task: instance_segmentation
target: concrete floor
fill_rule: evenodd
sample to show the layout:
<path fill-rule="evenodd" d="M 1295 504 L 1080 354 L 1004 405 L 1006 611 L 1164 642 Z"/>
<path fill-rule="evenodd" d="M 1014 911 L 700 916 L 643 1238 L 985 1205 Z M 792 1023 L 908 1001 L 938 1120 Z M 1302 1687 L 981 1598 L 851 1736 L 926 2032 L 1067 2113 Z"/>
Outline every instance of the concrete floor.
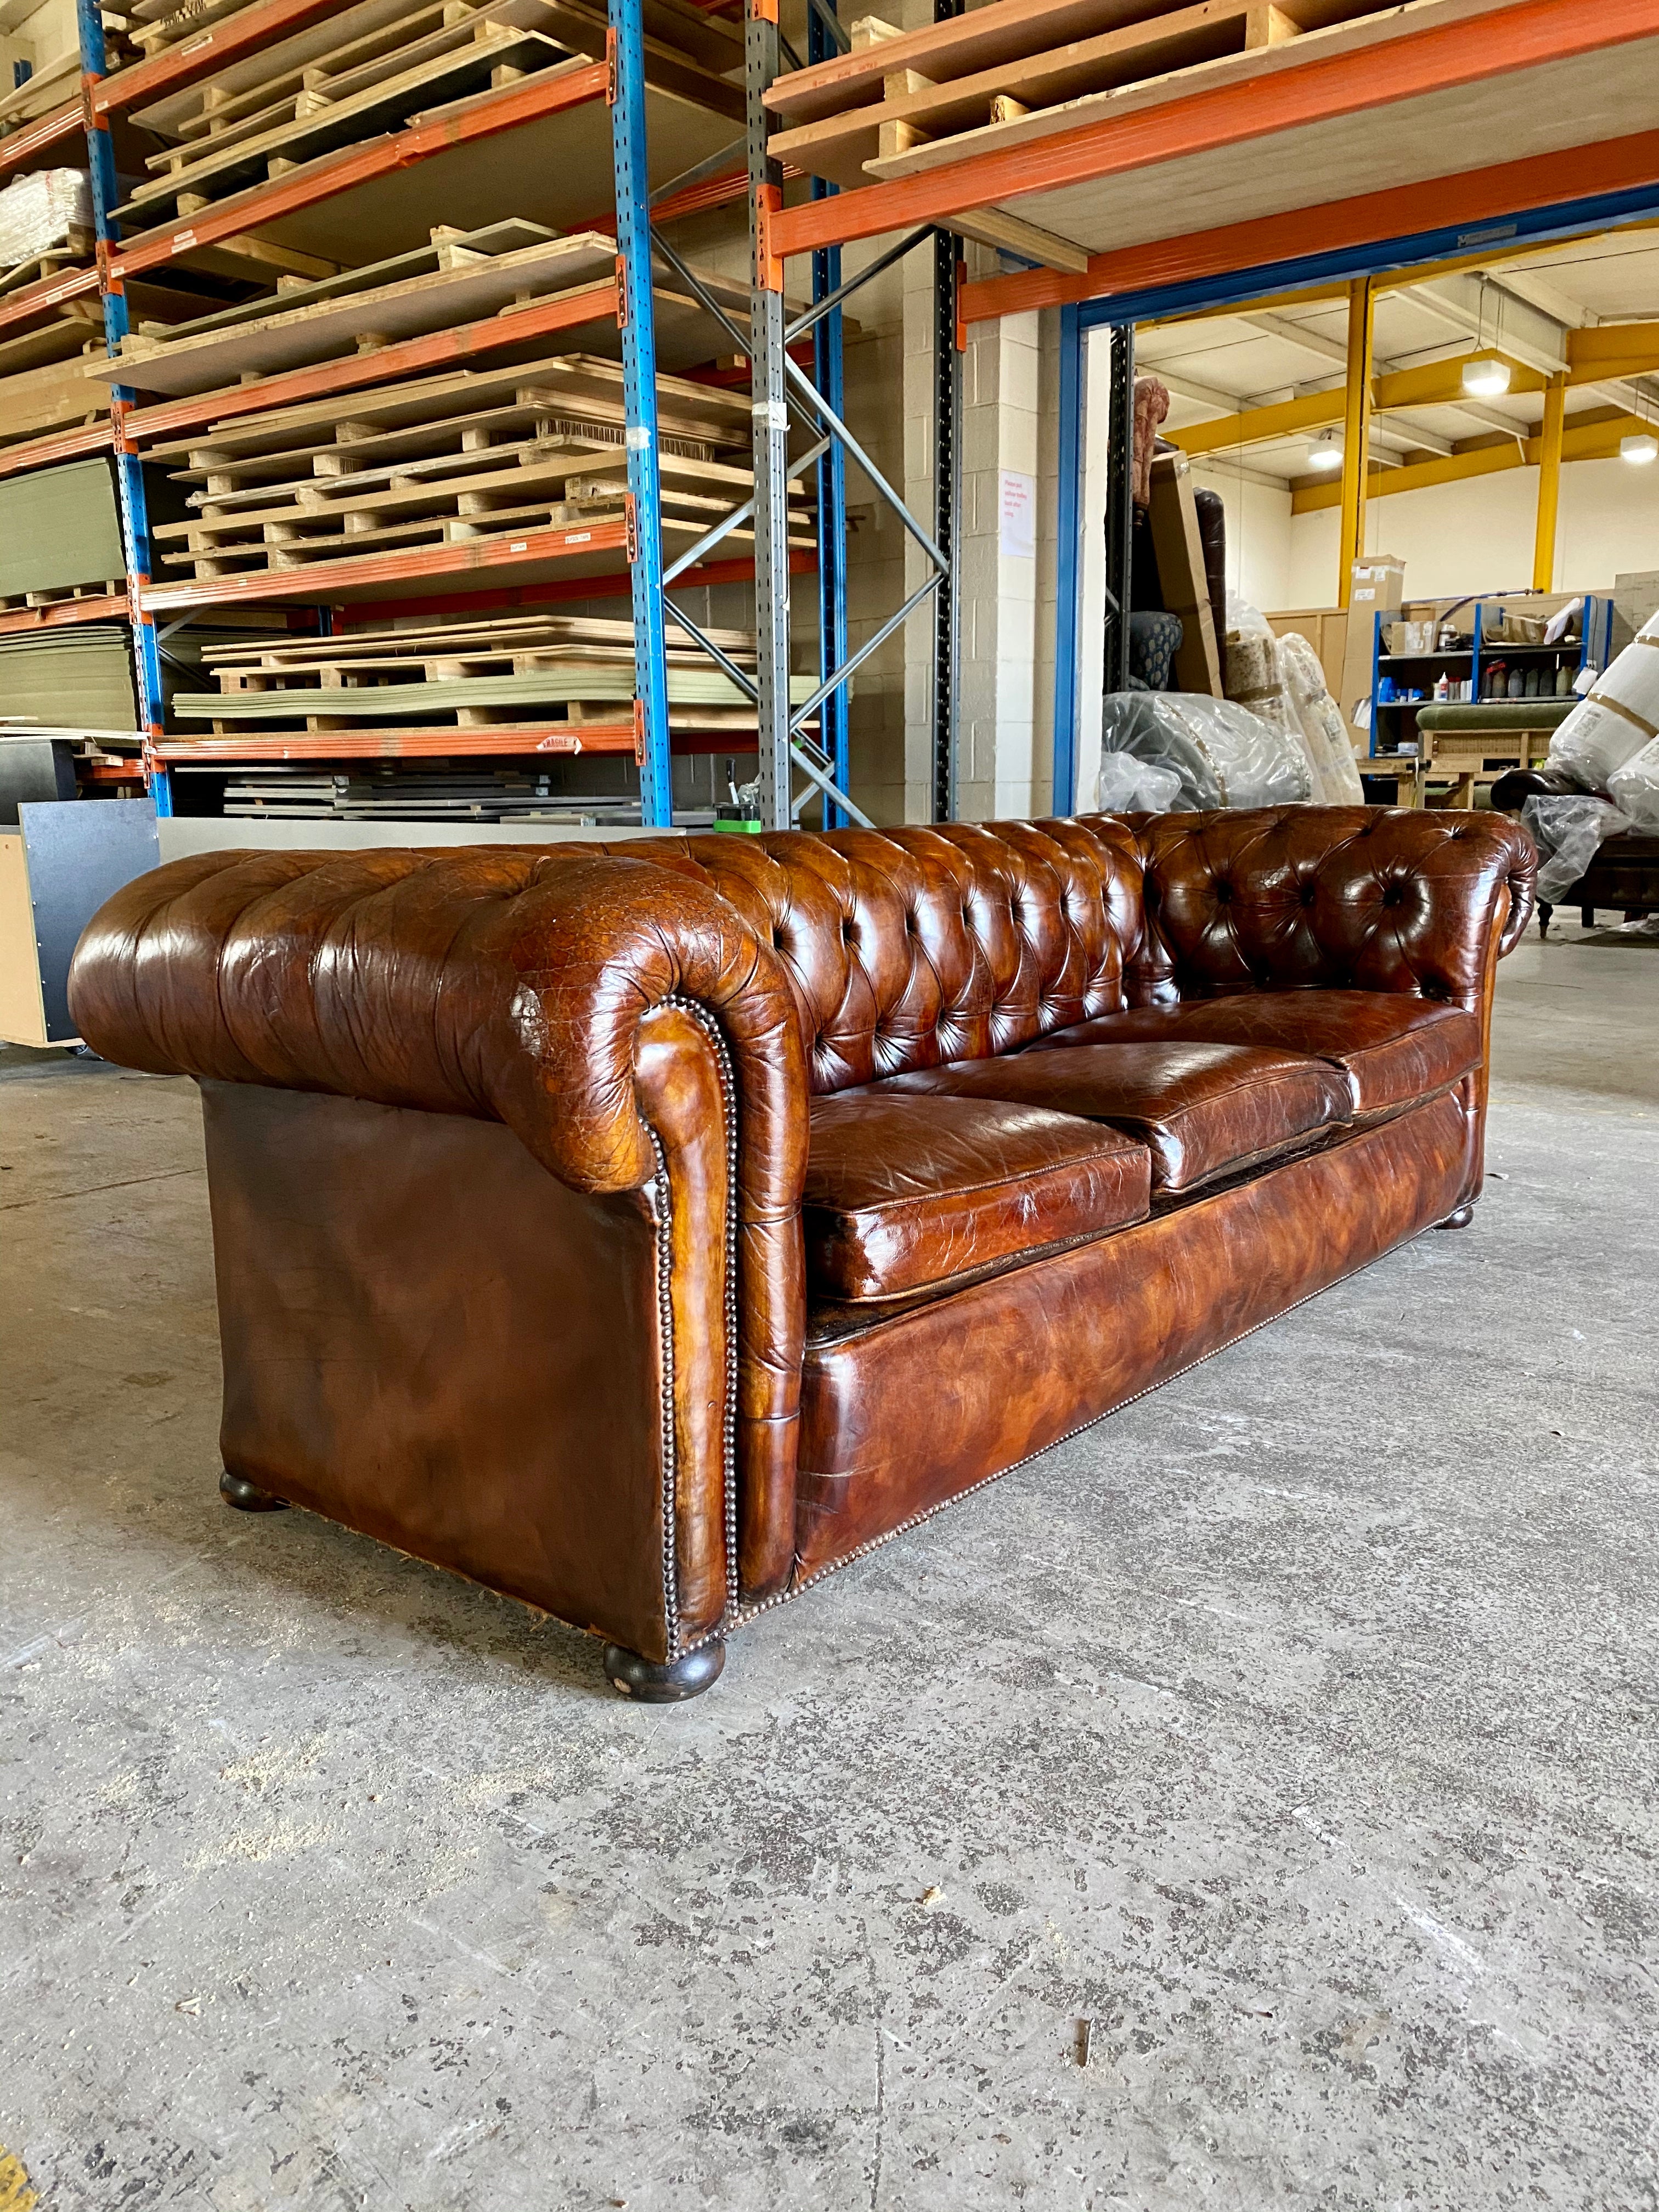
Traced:
<path fill-rule="evenodd" d="M 301 1514 L 248 1522 L 216 1498 L 216 1347 L 198 1117 L 189 1086 L 12 1053 L 0 1072 L 0 2136 L 50 2212 L 161 2207 L 767 2212 L 1297 2207 L 1326 2212 L 1659 2206 L 1659 1812 L 1656 1812 L 1656 1194 L 1659 1192 L 1659 940 L 1584 942 L 1567 922 L 1504 969 L 1489 1190 L 1469 1233 L 1431 1236 L 741 1636 L 716 1692 L 684 1711 L 631 1710 L 603 1690 L 586 1640 Z M 0 2151 L 0 2209 L 28 2201 Z"/>

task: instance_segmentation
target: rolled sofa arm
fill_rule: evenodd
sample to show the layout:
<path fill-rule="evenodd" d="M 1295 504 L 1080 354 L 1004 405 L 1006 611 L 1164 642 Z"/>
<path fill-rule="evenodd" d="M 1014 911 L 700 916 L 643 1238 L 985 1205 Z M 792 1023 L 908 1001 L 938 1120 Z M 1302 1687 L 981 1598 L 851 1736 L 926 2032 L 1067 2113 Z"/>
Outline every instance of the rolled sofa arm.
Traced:
<path fill-rule="evenodd" d="M 776 955 L 716 891 L 671 865 L 569 847 L 351 853 L 224 853 L 175 862 L 126 885 L 93 919 L 72 963 L 69 998 L 80 1033 L 103 1056 L 143 1070 L 337 1094 L 362 1101 L 503 1121 L 549 1171 L 574 1188 L 596 1194 L 644 1188 L 659 1175 L 658 1139 L 641 1107 L 663 1009 L 685 1006 L 722 1040 L 735 1094 L 738 1348 L 736 1455 L 744 1593 L 764 1596 L 783 1584 L 793 1560 L 794 1464 L 805 1309 L 799 1206 L 805 1172 L 807 1085 L 796 1007 Z"/>
<path fill-rule="evenodd" d="M 1132 1005 L 1254 989 L 1340 988 L 1410 993 L 1476 1011 L 1489 992 L 1493 963 L 1520 939 L 1533 910 L 1538 855 L 1525 830 L 1500 815 L 1462 811 L 1299 806 L 1139 818 L 1149 926 L 1140 958 L 1125 978 Z"/>

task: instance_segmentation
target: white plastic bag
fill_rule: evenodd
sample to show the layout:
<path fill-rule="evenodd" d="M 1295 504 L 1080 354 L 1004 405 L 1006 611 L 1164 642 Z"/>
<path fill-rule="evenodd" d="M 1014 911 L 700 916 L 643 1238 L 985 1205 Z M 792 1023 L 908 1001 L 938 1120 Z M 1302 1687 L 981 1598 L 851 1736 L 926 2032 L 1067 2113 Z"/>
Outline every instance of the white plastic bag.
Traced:
<path fill-rule="evenodd" d="M 1102 754 L 1130 754 L 1141 762 L 1177 773 L 1180 788 L 1170 811 L 1245 808 L 1307 802 L 1312 796 L 1312 774 L 1302 745 L 1233 702 L 1180 693 L 1114 693 L 1103 699 Z"/>
<path fill-rule="evenodd" d="M 83 171 L 57 167 L 19 175 L 0 192 L 0 268 L 9 269 L 64 245 L 73 228 L 91 230 L 93 219 L 88 175 Z"/>
<path fill-rule="evenodd" d="M 1102 755 L 1097 782 L 1096 807 L 1103 812 L 1168 812 L 1176 808 L 1182 779 L 1176 770 L 1142 761 L 1127 752 L 1109 752 Z"/>
<path fill-rule="evenodd" d="M 1522 818 L 1546 857 L 1537 877 L 1536 896 L 1542 903 L 1555 905 L 1582 876 L 1606 838 L 1632 827 L 1631 820 L 1615 806 L 1601 799 L 1571 794 L 1561 796 L 1533 795 L 1526 800 Z"/>
<path fill-rule="evenodd" d="M 1613 779 L 1637 753 L 1659 737 L 1659 617 L 1650 620 L 1555 731 L 1549 748 L 1548 766 L 1567 775 L 1583 791 L 1595 793 L 1608 791 Z"/>
<path fill-rule="evenodd" d="M 1649 834 L 1659 834 L 1659 741 L 1650 742 L 1637 752 L 1609 779 L 1608 788 L 1610 799 L 1636 828 Z"/>

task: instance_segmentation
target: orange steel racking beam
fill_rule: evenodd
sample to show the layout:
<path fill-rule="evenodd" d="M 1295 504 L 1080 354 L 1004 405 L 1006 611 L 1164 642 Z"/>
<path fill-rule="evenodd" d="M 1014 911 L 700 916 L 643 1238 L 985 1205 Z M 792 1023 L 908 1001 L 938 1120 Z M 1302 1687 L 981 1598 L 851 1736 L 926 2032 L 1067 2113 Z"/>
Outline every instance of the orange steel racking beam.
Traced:
<path fill-rule="evenodd" d="M 970 283 L 963 293 L 963 317 L 971 322 L 1054 305 L 1140 291 L 1248 269 L 1274 266 L 1318 252 L 1411 237 L 1426 230 L 1474 224 L 1576 199 L 1659 183 L 1659 131 L 1387 190 L 1095 256 L 1083 276 L 1036 270 Z M 1346 287 L 1324 287 L 1324 296 L 1341 297 Z"/>
<path fill-rule="evenodd" d="M 336 611 L 336 627 L 347 629 L 355 623 L 377 624 L 402 617 L 450 612 L 492 611 L 588 599 L 629 596 L 631 584 L 625 570 L 614 574 L 406 600 L 378 599 L 356 602 Z M 753 557 L 703 563 L 677 580 L 677 589 L 690 589 L 753 581 Z M 791 555 L 792 574 L 817 573 L 817 552 L 799 550 Z"/>
<path fill-rule="evenodd" d="M 78 98 L 20 127 L 17 131 L 0 140 L 0 174 L 16 169 L 31 159 L 65 140 L 81 136 L 84 118 Z"/>
<path fill-rule="evenodd" d="M 395 554 L 323 561 L 295 569 L 282 569 L 215 580 L 141 586 L 137 595 L 143 611 L 161 616 L 204 606 L 279 602 L 327 603 L 335 595 L 411 582 L 425 577 L 455 579 L 544 562 L 614 552 L 625 557 L 629 539 L 624 522 L 594 522 L 586 526 L 526 532 L 523 536 L 465 540 Z"/>
<path fill-rule="evenodd" d="M 551 300 L 342 359 L 266 377 L 255 383 L 131 409 L 125 416 L 125 434 L 133 443 L 152 442 L 173 433 L 382 383 L 419 372 L 467 362 L 506 347 L 617 316 L 617 284 L 612 276 Z"/>
<path fill-rule="evenodd" d="M 1287 67 L 1274 76 L 1186 95 L 1132 115 L 1105 119 L 1024 146 L 979 154 L 929 172 L 771 212 L 769 245 L 776 259 L 994 206 L 1021 198 L 1095 181 L 1437 92 L 1519 74 L 1533 66 L 1606 50 L 1659 33 L 1659 0 L 1522 0 L 1523 3 L 1469 21 L 1401 37 L 1387 46 Z"/>
<path fill-rule="evenodd" d="M 107 421 L 71 431 L 51 434 L 0 449 L 0 477 L 46 466 L 110 449 L 112 443 L 112 427 Z"/>
<path fill-rule="evenodd" d="M 149 749 L 153 757 L 170 763 L 254 763 L 313 759 L 387 759 L 441 757 L 571 755 L 586 751 L 635 753 L 635 732 L 631 718 L 626 724 L 500 726 L 493 729 L 416 727 L 394 731 L 321 732 L 270 732 L 258 736 L 210 736 L 152 739 Z"/>
<path fill-rule="evenodd" d="M 215 27 L 180 40 L 161 53 L 94 82 L 89 94 L 93 114 L 106 117 L 182 88 L 246 54 L 337 11 L 340 0 L 262 0 L 262 3 L 245 8 Z"/>
<path fill-rule="evenodd" d="M 66 627 L 82 623 L 127 618 L 131 608 L 126 593 L 117 595 L 103 595 L 0 611 L 0 635 Z"/>

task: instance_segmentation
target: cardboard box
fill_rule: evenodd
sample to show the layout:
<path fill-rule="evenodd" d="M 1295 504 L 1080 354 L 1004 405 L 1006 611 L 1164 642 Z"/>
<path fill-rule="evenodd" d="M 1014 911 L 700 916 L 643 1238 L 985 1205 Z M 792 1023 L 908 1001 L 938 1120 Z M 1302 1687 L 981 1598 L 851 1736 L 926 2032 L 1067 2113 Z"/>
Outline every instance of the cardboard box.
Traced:
<path fill-rule="evenodd" d="M 1185 693 L 1222 698 L 1224 690 L 1220 641 L 1216 637 L 1189 465 L 1182 454 L 1163 454 L 1154 459 L 1152 470 L 1151 530 L 1164 606 L 1182 623 L 1183 639 L 1175 660 L 1176 689 Z"/>
<path fill-rule="evenodd" d="M 1372 690 L 1375 618 L 1380 612 L 1386 619 L 1399 618 L 1403 605 L 1404 562 L 1393 556 L 1377 555 L 1353 563 L 1339 707 L 1351 732 L 1364 738 L 1364 750 L 1370 751 L 1369 713 Z"/>

